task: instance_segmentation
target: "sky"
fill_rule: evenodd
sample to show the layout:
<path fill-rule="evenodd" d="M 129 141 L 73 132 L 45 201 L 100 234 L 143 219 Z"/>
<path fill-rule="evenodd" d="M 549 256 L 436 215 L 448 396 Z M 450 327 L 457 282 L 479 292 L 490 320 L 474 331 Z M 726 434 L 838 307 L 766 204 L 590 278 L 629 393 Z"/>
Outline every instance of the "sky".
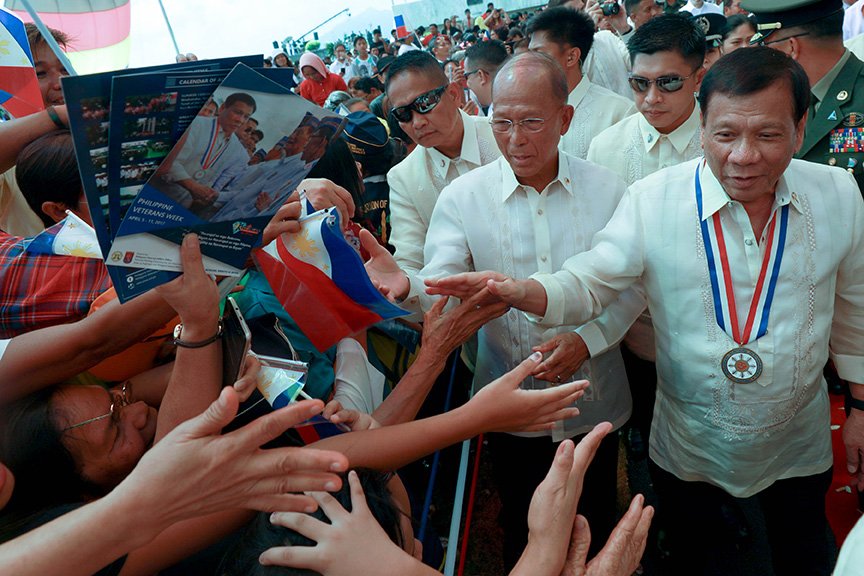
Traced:
<path fill-rule="evenodd" d="M 374 25 L 392 26 L 391 0 L 234 0 L 162 0 L 181 52 L 194 52 L 201 58 L 209 58 L 262 53 L 268 56 L 273 53 L 272 41 L 292 36 L 296 38 L 345 8 L 349 8 L 352 15 L 342 14 L 320 30 L 322 41 L 334 41 L 325 31 L 337 29 L 363 30 Z M 174 62 L 175 52 L 157 0 L 133 0 L 131 4 L 132 14 L 130 66 L 135 67 Z M 314 10 L 308 7 L 314 2 Z"/>

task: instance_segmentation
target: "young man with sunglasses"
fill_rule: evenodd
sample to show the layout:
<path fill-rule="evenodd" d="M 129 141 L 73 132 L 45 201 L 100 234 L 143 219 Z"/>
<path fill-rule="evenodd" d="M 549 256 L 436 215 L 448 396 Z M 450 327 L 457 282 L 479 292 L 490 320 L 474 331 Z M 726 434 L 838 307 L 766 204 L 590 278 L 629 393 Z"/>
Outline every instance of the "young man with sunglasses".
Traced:
<path fill-rule="evenodd" d="M 797 158 L 844 168 L 854 176 L 860 188 L 864 191 L 864 134 L 860 128 L 864 123 L 864 63 L 844 47 L 842 31 L 844 16 L 841 0 L 744 0 L 741 7 L 755 14 L 758 30 L 755 42 L 783 52 L 795 59 L 806 71 L 811 85 L 811 102 L 803 144 L 797 154 Z"/>
<path fill-rule="evenodd" d="M 573 108 L 567 104 L 568 86 L 559 65 L 544 53 L 528 52 L 508 60 L 497 73 L 493 86 L 494 113 L 490 124 L 502 157 L 457 179 L 442 192 L 432 216 L 424 252 L 426 266 L 409 281 L 384 249 L 371 248 L 372 260 L 366 265 L 371 277 L 411 310 L 429 309 L 435 300 L 426 295 L 422 279 L 489 267 L 507 275 L 553 271 L 572 255 L 589 249 L 593 237 L 609 220 L 624 192 L 624 184 L 609 171 L 559 150 L 559 141 L 573 119 Z M 547 357 L 521 385 L 526 389 L 542 388 L 589 377 L 592 384 L 579 406 L 580 415 L 545 431 L 523 430 L 488 437 L 501 501 L 505 566 L 512 567 L 526 543 L 528 528 L 525 520 L 531 496 L 553 457 L 558 442 L 584 434 L 599 422 L 609 421 L 618 429 L 629 417 L 630 397 L 621 357 L 616 347 L 585 362 L 590 334 L 617 330 L 622 334 L 630 324 L 612 326 L 617 320 L 613 314 L 577 332 L 578 326 L 559 326 L 551 330 L 538 327 L 522 315 L 513 311 L 491 320 L 480 329 L 474 387 L 484 387 L 534 351 L 542 351 Z M 582 511 L 592 528 L 592 553 L 596 553 L 614 525 L 616 504 L 617 436 L 611 435 L 604 440 L 586 483 Z"/>
<path fill-rule="evenodd" d="M 389 67 L 385 90 L 391 106 L 390 119 L 398 124 L 417 145 L 407 157 L 388 172 L 387 178 L 390 189 L 391 213 L 391 243 L 395 248 L 395 258 L 401 268 L 410 274 L 419 271 L 424 265 L 423 249 L 432 212 L 441 190 L 458 177 L 497 159 L 500 155 L 487 119 L 468 115 L 460 110 L 461 88 L 449 82 L 441 66 L 430 53 L 413 51 L 398 57 Z"/>
<path fill-rule="evenodd" d="M 562 151 L 585 160 L 592 139 L 602 131 L 635 112 L 635 108 L 630 100 L 591 82 L 582 72 L 585 57 L 591 49 L 594 41 L 594 23 L 586 13 L 562 7 L 545 10 L 531 19 L 528 25 L 530 40 L 529 49 L 547 54 L 561 66 L 567 80 L 569 93 L 568 104 L 574 108 L 574 119 L 568 132 L 561 138 L 560 145 Z"/>
<path fill-rule="evenodd" d="M 705 72 L 702 66 L 706 50 L 705 35 L 694 19 L 685 14 L 660 15 L 636 29 L 628 44 L 632 67 L 630 81 L 639 113 L 629 117 L 600 133 L 592 142 L 588 152 L 587 160 L 610 169 L 630 185 L 659 170 L 702 156 L 699 112 L 695 96 Z M 629 319 L 635 322 L 624 337 L 622 351 L 634 401 L 633 413 L 628 430 L 628 445 L 633 456 L 642 456 L 649 441 L 657 378 L 656 374 L 654 346 L 654 329 L 643 298 L 626 300 Z M 605 334 L 606 342 L 618 342 L 622 334 Z"/>

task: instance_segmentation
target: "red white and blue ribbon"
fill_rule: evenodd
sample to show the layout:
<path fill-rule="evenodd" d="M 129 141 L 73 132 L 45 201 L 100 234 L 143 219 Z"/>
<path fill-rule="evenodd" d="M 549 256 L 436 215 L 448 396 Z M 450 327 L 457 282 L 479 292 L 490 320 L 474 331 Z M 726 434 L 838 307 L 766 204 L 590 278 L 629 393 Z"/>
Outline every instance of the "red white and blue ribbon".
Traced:
<path fill-rule="evenodd" d="M 217 152 L 216 150 L 219 137 L 218 120 L 214 119 L 211 131 L 211 135 L 209 140 L 209 144 L 203 155 L 200 163 L 203 169 L 206 170 L 210 168 L 221 156 L 227 150 L 229 139 L 223 139 L 222 147 Z"/>
<path fill-rule="evenodd" d="M 700 162 L 696 169 L 695 183 L 696 199 L 702 235 L 711 282 L 716 321 L 721 328 L 741 346 L 762 336 L 767 332 L 768 320 L 783 256 L 788 226 L 789 210 L 788 204 L 775 211 L 768 225 L 763 260 L 743 327 L 739 321 L 727 248 L 719 211 L 707 219 L 703 218 L 703 206 L 700 170 L 705 162 Z"/>

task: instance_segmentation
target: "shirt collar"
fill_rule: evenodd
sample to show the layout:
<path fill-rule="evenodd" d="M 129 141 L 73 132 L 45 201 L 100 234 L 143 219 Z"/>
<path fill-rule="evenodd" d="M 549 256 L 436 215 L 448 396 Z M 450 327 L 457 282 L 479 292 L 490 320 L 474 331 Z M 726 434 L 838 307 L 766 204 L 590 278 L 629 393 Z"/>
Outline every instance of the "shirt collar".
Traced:
<path fill-rule="evenodd" d="M 708 167 L 703 158 L 700 162 L 700 180 L 702 191 L 703 211 L 702 218 L 704 221 L 732 201 L 719 181 Z M 778 182 L 775 194 L 775 206 L 783 206 L 790 203 L 798 212 L 803 212 L 799 195 L 796 191 L 796 184 L 788 179 L 785 171 Z"/>
<path fill-rule="evenodd" d="M 497 160 L 500 166 L 502 175 L 501 184 L 501 188 L 502 192 L 501 201 L 506 202 L 518 189 L 525 189 L 525 186 L 519 183 L 514 172 L 503 156 Z M 559 150 L 558 153 L 558 172 L 556 176 L 549 184 L 546 189 L 548 190 L 554 183 L 558 182 L 571 196 L 575 196 L 574 183 L 570 177 L 569 172 L 569 166 L 565 154 Z"/>
<path fill-rule="evenodd" d="M 824 101 L 830 88 L 834 81 L 839 75 L 842 69 L 846 64 L 850 58 L 851 52 L 847 49 L 835 65 L 817 82 L 811 87 L 811 91 L 820 103 Z"/>
<path fill-rule="evenodd" d="M 449 170 L 450 163 L 454 161 L 461 160 L 472 164 L 476 167 L 481 165 L 479 145 L 477 138 L 477 132 L 469 115 L 463 111 L 459 110 L 460 117 L 463 127 L 463 139 L 459 157 L 451 159 L 433 147 L 427 149 L 434 169 L 441 178 L 446 180 L 447 174 Z"/>
<path fill-rule="evenodd" d="M 679 154 L 683 154 L 686 148 L 691 141 L 695 132 L 700 129 L 700 117 L 699 108 L 695 103 L 694 97 L 694 108 L 687 120 L 674 131 L 665 135 L 658 132 L 645 118 L 641 113 L 639 116 L 639 122 L 642 140 L 646 153 L 649 152 L 656 146 L 663 136 L 667 137 L 675 149 Z"/>
<path fill-rule="evenodd" d="M 591 85 L 590 81 L 586 75 L 585 74 L 575 88 L 569 94 L 567 103 L 575 108 L 579 105 L 587 93 Z"/>

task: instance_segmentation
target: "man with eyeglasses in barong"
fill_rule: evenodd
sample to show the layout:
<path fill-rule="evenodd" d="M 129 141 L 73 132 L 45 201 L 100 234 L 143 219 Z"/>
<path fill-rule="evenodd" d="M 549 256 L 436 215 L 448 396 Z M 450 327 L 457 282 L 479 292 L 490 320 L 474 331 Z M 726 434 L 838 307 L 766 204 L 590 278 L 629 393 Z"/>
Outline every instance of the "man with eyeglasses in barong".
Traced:
<path fill-rule="evenodd" d="M 386 250 L 377 248 L 369 235 L 364 243 L 373 257 L 366 267 L 376 284 L 410 310 L 429 309 L 436 299 L 425 294 L 423 279 L 460 272 L 490 268 L 505 274 L 527 274 L 558 269 L 568 257 L 589 249 L 594 234 L 606 225 L 624 192 L 624 183 L 608 170 L 558 150 L 559 138 L 568 131 L 574 110 L 567 102 L 568 86 L 563 71 L 553 58 L 538 52 L 527 52 L 507 61 L 494 78 L 491 129 L 503 157 L 460 177 L 442 191 L 433 213 L 424 250 L 425 267 L 409 280 Z M 487 385 L 538 349 L 547 357 L 522 384 L 525 389 L 545 388 L 572 380 L 589 379 L 591 384 L 579 405 L 580 415 L 546 430 L 515 430 L 511 433 L 487 435 L 502 506 L 504 562 L 507 570 L 514 565 L 527 541 L 527 512 L 532 494 L 552 460 L 559 442 L 569 437 L 577 440 L 599 422 L 610 421 L 616 430 L 629 418 L 631 402 L 623 364 L 617 347 L 582 364 L 585 355 L 572 353 L 577 326 L 559 326 L 552 329 L 538 328 L 517 311 L 511 311 L 480 328 L 474 389 Z M 591 525 L 592 554 L 597 552 L 615 524 L 618 435 L 610 435 L 603 441 L 586 479 L 580 511 Z M 628 325 L 593 329 L 626 331 Z M 617 321 L 615 314 L 590 324 Z"/>

